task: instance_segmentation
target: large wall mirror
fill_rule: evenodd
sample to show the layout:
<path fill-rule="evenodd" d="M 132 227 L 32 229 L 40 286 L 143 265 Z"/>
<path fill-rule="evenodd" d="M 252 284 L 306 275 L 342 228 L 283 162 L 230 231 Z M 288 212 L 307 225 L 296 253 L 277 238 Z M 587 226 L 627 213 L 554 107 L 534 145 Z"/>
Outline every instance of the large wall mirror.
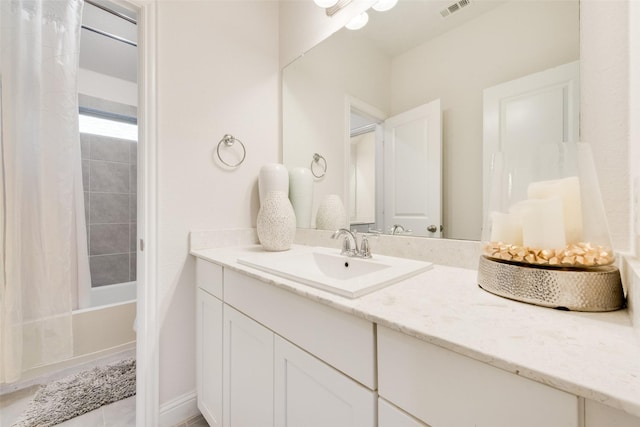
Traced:
<path fill-rule="evenodd" d="M 326 174 L 314 182 L 314 213 L 325 195 L 338 194 L 344 202 L 353 226 L 390 232 L 412 229 L 411 235 L 472 240 L 480 240 L 483 217 L 483 94 L 489 89 L 579 60 L 579 0 L 514 0 L 506 1 L 474 0 L 458 2 L 457 10 L 451 13 L 453 1 L 421 0 L 400 0 L 396 7 L 386 12 L 369 11 L 369 23 L 360 30 L 341 29 L 283 69 L 283 162 L 289 168 L 310 166 L 315 152 L 326 158 Z M 439 218 L 404 224 L 398 206 L 402 206 L 404 216 L 418 218 L 431 208 Z M 418 142 L 402 145 L 402 140 L 418 136 Z"/>

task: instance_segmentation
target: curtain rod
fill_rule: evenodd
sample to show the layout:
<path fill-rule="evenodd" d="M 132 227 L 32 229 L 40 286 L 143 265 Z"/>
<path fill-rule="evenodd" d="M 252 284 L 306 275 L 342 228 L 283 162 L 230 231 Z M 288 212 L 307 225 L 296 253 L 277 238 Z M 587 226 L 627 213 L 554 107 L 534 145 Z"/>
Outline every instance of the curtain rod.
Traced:
<path fill-rule="evenodd" d="M 87 3 L 93 6 L 103 10 L 111 14 L 127 21 L 135 25 L 137 25 L 137 21 L 134 19 L 122 13 L 113 10 L 94 1 L 90 0 L 85 0 L 85 3 Z"/>
<path fill-rule="evenodd" d="M 81 28 L 112 39 L 132 46 L 137 48 L 137 44 L 134 42 L 116 35 L 85 25 L 82 25 Z"/>

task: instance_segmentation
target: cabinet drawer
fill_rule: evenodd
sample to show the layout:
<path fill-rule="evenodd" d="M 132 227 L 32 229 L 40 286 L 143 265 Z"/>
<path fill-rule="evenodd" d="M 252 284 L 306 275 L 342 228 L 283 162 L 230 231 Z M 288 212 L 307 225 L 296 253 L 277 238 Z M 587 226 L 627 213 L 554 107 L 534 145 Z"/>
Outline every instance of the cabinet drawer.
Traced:
<path fill-rule="evenodd" d="M 344 313 L 290 292 L 259 281 L 232 270 L 224 269 L 225 303 L 229 304 L 310 353 L 371 389 L 376 389 L 375 354 L 375 333 L 373 323 L 357 317 Z"/>
<path fill-rule="evenodd" d="M 579 427 L 579 402 L 577 397 L 491 366 L 392 330 L 378 326 L 378 333 L 379 395 L 433 427 L 475 426 L 480 427 Z"/>
<path fill-rule="evenodd" d="M 585 402 L 585 427 L 640 427 L 640 418 L 631 415 L 592 400 L 586 399 Z"/>
<path fill-rule="evenodd" d="M 211 262 L 198 258 L 196 260 L 196 282 L 197 286 L 220 299 L 223 299 L 223 268 L 220 266 Z"/>

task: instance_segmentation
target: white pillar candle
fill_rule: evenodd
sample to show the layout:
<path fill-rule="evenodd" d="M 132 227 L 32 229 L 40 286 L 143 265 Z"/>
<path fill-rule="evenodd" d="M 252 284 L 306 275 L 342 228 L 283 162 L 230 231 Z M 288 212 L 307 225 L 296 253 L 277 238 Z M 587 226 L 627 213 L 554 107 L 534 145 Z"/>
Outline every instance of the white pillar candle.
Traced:
<path fill-rule="evenodd" d="M 551 197 L 553 198 L 524 200 L 515 204 L 510 208 L 509 212 L 516 215 L 520 216 L 522 223 L 522 239 L 523 245 L 533 248 L 546 249 L 551 249 L 562 248 L 566 246 L 563 202 L 561 198 L 557 197 Z"/>
<path fill-rule="evenodd" d="M 501 242 L 514 245 L 522 245 L 522 221 L 520 216 L 515 214 L 510 214 L 499 212 L 493 212 L 490 214 L 491 220 L 491 241 L 496 242 Z"/>
<path fill-rule="evenodd" d="M 566 234 L 565 238 L 567 243 L 577 243 L 583 241 L 583 230 L 582 207 L 580 192 L 580 183 L 578 177 L 570 177 L 558 180 L 534 182 L 529 185 L 528 190 L 528 199 L 544 199 L 553 197 L 557 197 L 562 199 L 564 214 L 563 220 Z"/>

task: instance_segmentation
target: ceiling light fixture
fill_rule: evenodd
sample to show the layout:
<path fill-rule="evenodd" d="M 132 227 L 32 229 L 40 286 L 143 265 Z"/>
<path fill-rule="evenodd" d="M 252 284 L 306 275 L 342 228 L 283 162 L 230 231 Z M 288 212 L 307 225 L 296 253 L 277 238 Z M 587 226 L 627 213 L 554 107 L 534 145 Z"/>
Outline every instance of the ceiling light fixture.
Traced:
<path fill-rule="evenodd" d="M 326 15 L 330 17 L 339 11 L 352 2 L 352 0 L 313 0 L 316 5 L 325 9 Z"/>
<path fill-rule="evenodd" d="M 337 4 L 339 0 L 314 0 L 314 3 L 318 6 L 324 8 L 328 8 L 333 6 Z"/>
<path fill-rule="evenodd" d="M 395 7 L 398 2 L 398 0 L 380 0 L 371 7 L 378 12 L 382 12 L 387 11 Z"/>
<path fill-rule="evenodd" d="M 348 29 L 353 30 L 358 30 L 362 28 L 367 24 L 369 17 L 367 13 L 368 12 L 362 12 L 362 13 L 356 16 L 347 23 L 345 27 Z"/>

